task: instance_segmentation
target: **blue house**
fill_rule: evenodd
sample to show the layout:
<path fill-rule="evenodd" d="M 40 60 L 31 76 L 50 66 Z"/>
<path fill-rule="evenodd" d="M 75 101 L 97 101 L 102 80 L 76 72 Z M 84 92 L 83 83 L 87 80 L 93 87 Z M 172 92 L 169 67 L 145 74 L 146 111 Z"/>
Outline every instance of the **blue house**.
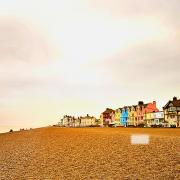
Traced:
<path fill-rule="evenodd" d="M 127 126 L 128 114 L 128 110 L 125 106 L 123 109 L 122 107 L 121 121 L 121 125 L 125 126 L 126 127 Z"/>

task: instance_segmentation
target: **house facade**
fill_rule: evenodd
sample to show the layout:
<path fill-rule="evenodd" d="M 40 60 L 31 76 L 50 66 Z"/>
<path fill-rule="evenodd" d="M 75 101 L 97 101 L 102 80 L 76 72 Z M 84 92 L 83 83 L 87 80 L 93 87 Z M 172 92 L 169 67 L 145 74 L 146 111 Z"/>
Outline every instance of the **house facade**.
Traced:
<path fill-rule="evenodd" d="M 128 114 L 128 107 L 124 107 L 122 108 L 121 119 L 121 125 L 126 127 L 127 126 Z"/>
<path fill-rule="evenodd" d="M 144 104 L 144 102 L 143 101 L 139 101 L 137 106 L 136 109 L 136 120 L 135 124 L 136 126 L 139 125 L 144 124 L 144 118 L 145 110 L 145 106 L 148 104 Z"/>
<path fill-rule="evenodd" d="M 81 121 L 80 117 L 76 118 L 73 119 L 75 119 L 74 122 L 74 127 L 80 127 L 81 123 Z"/>
<path fill-rule="evenodd" d="M 159 111 L 155 112 L 151 112 L 145 113 L 144 118 L 146 128 L 147 127 L 151 127 L 153 125 L 162 125 L 164 122 L 164 112 L 162 111 Z"/>
<path fill-rule="evenodd" d="M 173 100 L 169 100 L 163 108 L 164 114 L 164 118 L 165 122 L 169 123 L 168 124 L 168 127 L 177 126 L 175 127 L 180 127 L 180 99 L 177 99 L 177 97 L 173 97 Z"/>
<path fill-rule="evenodd" d="M 112 111 L 110 115 L 111 115 L 111 122 L 108 124 L 116 126 L 115 115 L 115 111 Z"/>
<path fill-rule="evenodd" d="M 116 126 L 117 126 L 121 125 L 120 121 L 121 123 L 121 108 L 119 108 L 115 110 L 115 122 Z"/>
<path fill-rule="evenodd" d="M 66 115 L 62 117 L 64 118 L 61 119 L 61 125 L 65 127 L 67 127 L 69 124 L 69 116 Z"/>
<path fill-rule="evenodd" d="M 128 109 L 128 115 L 127 126 L 135 126 L 136 124 L 136 118 L 135 120 L 136 116 L 136 106 L 130 106 Z"/>
<path fill-rule="evenodd" d="M 154 101 L 151 103 L 152 102 L 144 104 L 144 102 L 143 101 L 139 101 L 137 107 L 136 105 L 136 110 L 135 125 L 137 126 L 143 124 L 141 125 L 145 125 L 145 116 L 146 118 L 145 114 L 154 112 L 158 112 L 159 110 L 156 106 L 156 101 Z"/>
<path fill-rule="evenodd" d="M 65 127 L 80 127 L 81 123 L 81 119 L 79 117 L 77 118 L 73 116 L 65 115 L 64 115 L 62 119 L 59 121 L 58 126 Z"/>
<path fill-rule="evenodd" d="M 86 127 L 96 125 L 96 118 L 92 116 L 89 116 L 88 114 L 84 117 L 80 117 L 80 126 L 82 127 Z"/>
<path fill-rule="evenodd" d="M 65 127 L 83 127 L 87 126 L 96 125 L 100 122 L 99 121 L 97 122 L 95 117 L 91 116 L 90 117 L 87 113 L 87 116 L 75 118 L 74 116 L 69 116 L 67 115 L 63 116 L 63 118 L 58 122 L 58 126 Z"/>
<path fill-rule="evenodd" d="M 164 112 L 162 111 L 158 111 L 153 113 L 154 115 L 154 123 L 155 125 L 159 125 L 164 123 Z"/>
<path fill-rule="evenodd" d="M 109 126 L 111 123 L 115 121 L 115 110 L 108 108 L 106 108 L 106 109 L 102 114 L 103 125 L 105 126 Z"/>
<path fill-rule="evenodd" d="M 141 125 L 143 126 L 150 127 L 153 125 L 162 125 L 170 127 L 173 126 L 180 127 L 180 99 L 175 98 L 174 96 L 173 100 L 168 101 L 164 107 L 163 106 L 163 111 L 159 111 L 159 110 L 156 106 L 156 101 L 151 102 L 146 104 L 142 101 L 139 101 L 137 105 L 127 106 L 122 107 L 124 108 L 119 108 L 115 110 L 108 108 L 102 113 L 101 114 L 99 119 L 98 120 L 94 117 L 87 114 L 85 117 L 80 117 L 76 118 L 72 116 L 65 115 L 59 122 L 58 124 L 59 126 L 68 127 L 81 127 L 97 125 L 100 126 L 137 126 Z"/>
<path fill-rule="evenodd" d="M 148 113 L 155 112 L 159 112 L 158 108 L 156 106 L 156 101 L 154 101 L 151 103 L 144 104 L 144 102 L 139 100 L 138 105 L 126 106 L 121 109 L 120 118 L 120 125 L 125 126 L 132 126 L 145 125 L 145 114 Z M 118 113 L 114 113 L 116 114 L 116 119 L 118 119 L 119 115 Z M 155 116 L 154 114 L 153 116 Z"/>

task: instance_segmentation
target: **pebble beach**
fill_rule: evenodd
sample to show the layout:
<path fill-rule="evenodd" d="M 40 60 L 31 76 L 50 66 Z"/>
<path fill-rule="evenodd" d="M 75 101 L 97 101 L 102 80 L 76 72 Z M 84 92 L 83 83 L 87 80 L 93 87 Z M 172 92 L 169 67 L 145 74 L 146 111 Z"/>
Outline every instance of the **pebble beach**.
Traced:
<path fill-rule="evenodd" d="M 180 179 L 180 155 L 179 151 L 180 147 L 180 128 L 171 128 L 71 128 L 47 127 L 43 128 L 5 133 L 0 133 L 0 180 L 19 180 L 34 179 L 45 180 L 90 179 L 150 179 Z M 131 145 L 130 138 L 132 134 L 148 134 L 150 138 L 149 144 L 145 145 Z"/>

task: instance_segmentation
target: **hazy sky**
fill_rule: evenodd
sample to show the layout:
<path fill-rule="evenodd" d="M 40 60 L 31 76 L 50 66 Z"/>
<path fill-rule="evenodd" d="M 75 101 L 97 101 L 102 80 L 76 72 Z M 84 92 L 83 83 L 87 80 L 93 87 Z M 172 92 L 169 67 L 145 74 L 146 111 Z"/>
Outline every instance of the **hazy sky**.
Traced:
<path fill-rule="evenodd" d="M 89 113 L 98 117 L 100 113 L 107 107 L 117 108 L 126 105 L 137 104 L 137 101 L 142 100 L 145 102 L 150 102 L 156 99 L 159 110 L 171 98 L 175 95 L 180 97 L 180 14 L 179 8 L 180 6 L 180 0 L 68 0 L 0 0 L 0 131 L 11 128 L 34 127 L 56 123 L 63 114 L 68 114 L 81 115 Z"/>

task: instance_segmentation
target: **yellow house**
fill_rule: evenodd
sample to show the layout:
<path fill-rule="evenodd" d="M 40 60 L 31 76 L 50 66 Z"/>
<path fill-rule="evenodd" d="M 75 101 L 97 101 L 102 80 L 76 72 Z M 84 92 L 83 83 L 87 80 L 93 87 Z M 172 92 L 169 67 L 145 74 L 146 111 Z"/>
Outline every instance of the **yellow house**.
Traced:
<path fill-rule="evenodd" d="M 149 112 L 144 114 L 144 118 L 145 126 L 147 127 L 151 127 L 152 123 L 153 125 L 154 119 L 154 113 L 153 112 Z"/>
<path fill-rule="evenodd" d="M 135 120 L 136 116 L 136 107 L 135 106 L 131 106 L 129 107 L 128 108 L 128 118 L 127 125 L 134 126 L 136 125 L 136 118 Z"/>
<path fill-rule="evenodd" d="M 116 126 L 119 126 L 120 125 L 121 113 L 121 109 L 119 108 L 115 110 L 115 122 Z"/>
<path fill-rule="evenodd" d="M 145 126 L 147 127 L 151 127 L 153 125 L 162 125 L 164 121 L 164 115 L 163 111 L 159 111 L 155 112 L 149 112 L 144 114 L 144 118 Z"/>

